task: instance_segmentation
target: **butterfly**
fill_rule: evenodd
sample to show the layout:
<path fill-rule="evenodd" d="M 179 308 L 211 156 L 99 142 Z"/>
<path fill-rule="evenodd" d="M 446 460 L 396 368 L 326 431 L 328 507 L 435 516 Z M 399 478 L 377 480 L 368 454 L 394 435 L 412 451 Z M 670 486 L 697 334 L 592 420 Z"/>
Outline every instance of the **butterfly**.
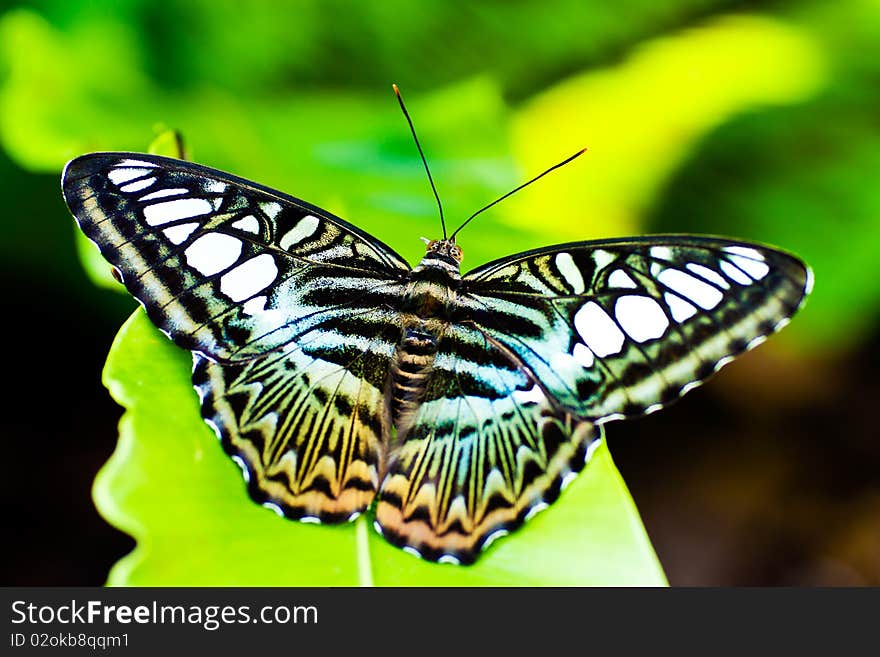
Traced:
<path fill-rule="evenodd" d="M 203 418 L 241 469 L 251 497 L 281 515 L 309 523 L 344 523 L 372 508 L 375 528 L 390 542 L 423 558 L 444 563 L 471 564 L 485 548 L 554 502 L 582 468 L 602 439 L 604 422 L 648 414 L 676 400 L 731 360 L 785 325 L 810 291 L 813 276 L 804 262 L 780 250 L 742 241 L 691 235 L 663 235 L 569 243 L 504 257 L 461 274 L 462 251 L 453 235 L 427 242 L 425 255 L 414 268 L 385 244 L 342 219 L 292 196 L 205 166 L 162 156 L 120 152 L 86 154 L 67 163 L 62 182 L 64 197 L 74 217 L 154 323 L 176 345 L 193 353 L 193 379 Z"/>

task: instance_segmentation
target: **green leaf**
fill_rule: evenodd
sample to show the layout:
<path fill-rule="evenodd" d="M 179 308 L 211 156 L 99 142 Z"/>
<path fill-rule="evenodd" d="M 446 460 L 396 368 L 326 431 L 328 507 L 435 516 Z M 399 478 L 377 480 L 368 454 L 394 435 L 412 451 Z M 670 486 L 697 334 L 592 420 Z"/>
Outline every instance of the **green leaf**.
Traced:
<path fill-rule="evenodd" d="M 112 585 L 297 585 L 328 586 L 370 584 L 381 585 L 664 585 L 666 581 L 628 492 L 604 445 L 598 449 L 587 468 L 553 505 L 516 532 L 493 545 L 472 567 L 441 565 L 421 561 L 386 543 L 363 519 L 354 525 L 333 527 L 308 525 L 284 519 L 249 500 L 240 472 L 199 416 L 198 400 L 190 381 L 190 356 L 162 336 L 139 309 L 120 330 L 107 361 L 103 380 L 115 399 L 125 407 L 118 447 L 95 481 L 94 496 L 98 509 L 113 525 L 137 538 L 137 548 L 113 567 L 107 582 Z"/>

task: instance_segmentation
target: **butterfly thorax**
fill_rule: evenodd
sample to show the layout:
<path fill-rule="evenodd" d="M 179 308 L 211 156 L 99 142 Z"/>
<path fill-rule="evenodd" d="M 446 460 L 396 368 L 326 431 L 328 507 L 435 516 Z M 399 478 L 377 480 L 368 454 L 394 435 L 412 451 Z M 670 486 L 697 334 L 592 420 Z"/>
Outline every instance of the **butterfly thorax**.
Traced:
<path fill-rule="evenodd" d="M 461 251 L 450 239 L 428 242 L 426 254 L 412 272 L 401 306 L 402 335 L 391 362 L 389 382 L 390 417 L 399 435 L 406 430 L 408 419 L 413 418 L 424 398 L 440 340 L 448 323 L 448 313 L 455 300 L 461 277 L 460 271 Z"/>

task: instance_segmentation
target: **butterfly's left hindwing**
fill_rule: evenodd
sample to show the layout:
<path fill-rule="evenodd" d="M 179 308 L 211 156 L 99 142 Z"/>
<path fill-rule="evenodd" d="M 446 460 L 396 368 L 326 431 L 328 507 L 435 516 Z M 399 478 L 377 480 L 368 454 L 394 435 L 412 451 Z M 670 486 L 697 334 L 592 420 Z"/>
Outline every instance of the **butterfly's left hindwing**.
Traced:
<path fill-rule="evenodd" d="M 391 249 L 342 220 L 300 200 L 213 169 L 178 160 L 141 154 L 107 153 L 82 156 L 67 164 L 62 183 L 65 198 L 84 233 L 97 244 L 105 258 L 116 267 L 129 291 L 143 304 L 151 320 L 180 346 L 223 362 L 244 361 L 290 343 L 316 327 L 331 325 L 336 333 L 357 334 L 365 330 L 372 310 L 397 302 L 403 290 L 401 280 L 410 269 Z"/>
<path fill-rule="evenodd" d="M 579 417 L 599 422 L 651 412 L 681 396 L 739 353 L 760 343 L 767 336 L 785 325 L 809 291 L 812 275 L 804 264 L 789 254 L 753 244 L 693 236 L 655 236 L 562 245 L 501 259 L 466 274 L 459 297 L 462 321 L 473 322 L 524 364 L 556 404 Z"/>
<path fill-rule="evenodd" d="M 390 434 L 384 399 L 386 369 L 395 346 L 394 325 L 389 323 L 371 335 L 347 337 L 347 344 L 315 344 L 326 337 L 319 333 L 303 335 L 299 343 L 243 363 L 219 365 L 197 355 L 192 378 L 201 399 L 203 415 L 234 460 L 242 467 L 252 498 L 291 518 L 324 522 L 343 522 L 370 506 L 378 486 L 386 436 Z"/>

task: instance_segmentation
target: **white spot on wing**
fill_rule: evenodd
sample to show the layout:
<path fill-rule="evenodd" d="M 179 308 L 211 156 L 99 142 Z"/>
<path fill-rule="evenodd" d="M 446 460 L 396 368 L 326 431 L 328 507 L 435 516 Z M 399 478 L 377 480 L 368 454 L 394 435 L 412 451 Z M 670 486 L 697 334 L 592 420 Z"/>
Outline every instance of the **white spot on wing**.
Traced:
<path fill-rule="evenodd" d="M 307 238 L 313 235 L 320 224 L 320 220 L 316 217 L 312 215 L 306 215 L 292 228 L 282 237 L 279 243 L 280 247 L 285 250 Z"/>
<path fill-rule="evenodd" d="M 575 480 L 577 476 L 577 472 L 568 472 L 563 478 L 561 482 L 560 489 L 564 490 Z"/>
<path fill-rule="evenodd" d="M 513 397 L 516 402 L 521 403 L 533 402 L 538 403 L 543 402 L 546 398 L 543 392 L 536 383 L 530 390 L 526 391 L 517 390 L 513 392 Z"/>
<path fill-rule="evenodd" d="M 717 272 L 705 266 L 695 263 L 687 263 L 686 268 L 702 277 L 712 283 L 723 289 L 728 289 L 731 287 L 724 278 Z"/>
<path fill-rule="evenodd" d="M 524 519 L 526 522 L 542 511 L 548 508 L 548 504 L 542 501 L 535 504 L 527 513 Z"/>
<path fill-rule="evenodd" d="M 615 305 L 615 314 L 618 322 L 630 337 L 639 342 L 643 342 L 661 337 L 669 326 L 668 318 L 660 305 L 652 298 L 640 295 L 627 295 L 619 297 Z"/>
<path fill-rule="evenodd" d="M 150 177 L 145 179 L 139 180 L 128 184 L 121 187 L 120 190 L 125 193 L 130 193 L 139 191 L 145 189 L 155 183 L 157 179 L 156 177 Z"/>
<path fill-rule="evenodd" d="M 220 430 L 216 423 L 212 420 L 208 418 L 204 418 L 204 422 L 211 428 L 215 435 L 218 440 L 222 440 L 222 435 Z"/>
<path fill-rule="evenodd" d="M 620 288 L 637 288 L 637 284 L 633 280 L 626 272 L 621 269 L 615 269 L 610 275 L 607 282 L 609 286 Z"/>
<path fill-rule="evenodd" d="M 693 316 L 697 313 L 697 308 L 677 295 L 666 291 L 664 298 L 671 312 L 672 316 L 675 321 L 680 323 L 685 321 Z"/>
<path fill-rule="evenodd" d="M 580 294 L 584 292 L 585 288 L 585 284 L 582 276 L 571 255 L 567 252 L 560 252 L 555 257 L 555 264 L 560 273 L 565 281 L 572 290 L 572 294 Z"/>
<path fill-rule="evenodd" d="M 119 186 L 130 180 L 144 176 L 150 172 L 142 168 L 114 168 L 107 174 L 109 179 L 116 185 Z"/>
<path fill-rule="evenodd" d="M 131 159 L 125 159 L 120 162 L 118 166 L 123 167 L 129 166 L 130 167 L 139 167 L 156 168 L 158 165 L 148 162 L 139 160 Z"/>
<path fill-rule="evenodd" d="M 259 204 L 260 209 L 271 219 L 273 219 L 280 213 L 281 209 L 281 205 L 276 202 L 267 202 Z"/>
<path fill-rule="evenodd" d="M 403 546 L 403 551 L 417 558 L 421 559 L 422 557 L 421 553 L 418 550 L 411 546 Z"/>
<path fill-rule="evenodd" d="M 651 247 L 649 252 L 651 257 L 656 259 L 663 260 L 672 260 L 673 256 L 672 249 L 667 246 L 655 246 Z"/>
<path fill-rule="evenodd" d="M 729 253 L 743 256 L 754 260 L 761 261 L 765 260 L 764 256 L 757 250 L 751 247 L 739 246 L 728 246 L 723 249 L 724 251 Z"/>
<path fill-rule="evenodd" d="M 246 483 L 250 483 L 250 474 L 246 464 L 242 458 L 237 455 L 233 455 L 231 458 L 239 467 L 241 469 L 242 475 Z"/>
<path fill-rule="evenodd" d="M 162 231 L 164 234 L 173 244 L 178 245 L 182 243 L 199 227 L 198 223 L 194 222 L 192 223 L 180 224 L 167 228 Z"/>
<path fill-rule="evenodd" d="M 442 563 L 456 565 L 460 565 L 460 560 L 456 557 L 452 555 L 448 554 L 444 554 L 438 559 L 438 563 Z"/>
<path fill-rule="evenodd" d="M 490 545 L 500 538 L 504 536 L 508 535 L 509 532 L 505 529 L 498 529 L 487 536 L 485 540 L 482 545 L 483 550 L 487 549 Z"/>
<path fill-rule="evenodd" d="M 184 251 L 187 264 L 206 276 L 212 275 L 224 270 L 236 262 L 241 253 L 242 247 L 242 241 L 236 238 L 225 234 L 211 232 L 201 236 Z"/>
<path fill-rule="evenodd" d="M 171 188 L 156 191 L 145 195 L 139 198 L 139 201 L 143 202 L 160 198 L 188 193 L 190 191 L 185 188 Z"/>
<path fill-rule="evenodd" d="M 206 214 L 212 212 L 212 206 L 207 200 L 198 198 L 172 200 L 150 205 L 143 209 L 144 216 L 148 225 L 156 226 L 181 219 L 189 218 Z"/>
<path fill-rule="evenodd" d="M 246 315 L 253 316 L 265 311 L 265 305 L 267 301 L 267 296 L 258 296 L 248 300 L 248 301 L 243 304 L 242 309 Z"/>
<path fill-rule="evenodd" d="M 285 517 L 283 511 L 277 504 L 270 502 L 266 502 L 261 505 L 264 507 L 271 510 L 281 517 Z"/>
<path fill-rule="evenodd" d="M 657 277 L 659 281 L 671 289 L 707 310 L 711 309 L 718 305 L 723 297 L 722 293 L 715 287 L 680 270 L 668 268 L 661 271 Z"/>
<path fill-rule="evenodd" d="M 729 278 L 742 285 L 749 285 L 754 281 L 744 272 L 732 263 L 726 260 L 720 260 L 720 268 Z"/>
<path fill-rule="evenodd" d="M 625 340 L 625 336 L 611 317 L 596 303 L 591 301 L 583 305 L 576 313 L 574 317 L 574 324 L 576 329 L 585 343 L 595 355 L 602 357 L 620 352 Z"/>
<path fill-rule="evenodd" d="M 769 268 L 765 262 L 765 257 L 756 248 L 741 246 L 730 246 L 724 248 L 724 251 L 731 254 L 731 260 L 739 267 L 754 279 L 759 280 L 769 273 Z"/>
<path fill-rule="evenodd" d="M 243 231 L 259 235 L 260 231 L 260 222 L 252 215 L 248 215 L 231 224 L 233 227 Z"/>
<path fill-rule="evenodd" d="M 267 287 L 274 281 L 279 271 L 272 255 L 268 253 L 263 253 L 246 261 L 227 272 L 220 278 L 220 289 L 222 293 L 234 301 L 241 301 L 253 296 Z"/>
<path fill-rule="evenodd" d="M 220 181 L 214 180 L 209 180 L 206 185 L 206 191 L 213 193 L 222 193 L 226 190 L 227 186 L 226 184 Z"/>
<path fill-rule="evenodd" d="M 769 273 L 769 266 L 762 261 L 758 261 L 745 257 L 737 255 L 731 255 L 730 258 L 736 266 L 745 271 L 748 275 L 757 280 L 759 280 L 764 277 Z"/>
<path fill-rule="evenodd" d="M 574 346 L 572 355 L 575 361 L 584 368 L 588 368 L 593 366 L 595 360 L 593 352 L 585 345 L 581 343 L 578 343 Z"/>
<path fill-rule="evenodd" d="M 299 521 L 304 523 L 311 524 L 321 524 L 321 520 L 315 516 L 304 516 L 300 518 L 299 517 Z"/>
<path fill-rule="evenodd" d="M 594 261 L 597 269 L 602 269 L 614 261 L 615 257 L 614 255 L 602 249 L 595 250 L 592 255 Z"/>
<path fill-rule="evenodd" d="M 804 287 L 804 296 L 808 296 L 812 291 L 814 284 L 814 275 L 812 270 L 809 266 L 806 269 L 806 279 Z"/>

